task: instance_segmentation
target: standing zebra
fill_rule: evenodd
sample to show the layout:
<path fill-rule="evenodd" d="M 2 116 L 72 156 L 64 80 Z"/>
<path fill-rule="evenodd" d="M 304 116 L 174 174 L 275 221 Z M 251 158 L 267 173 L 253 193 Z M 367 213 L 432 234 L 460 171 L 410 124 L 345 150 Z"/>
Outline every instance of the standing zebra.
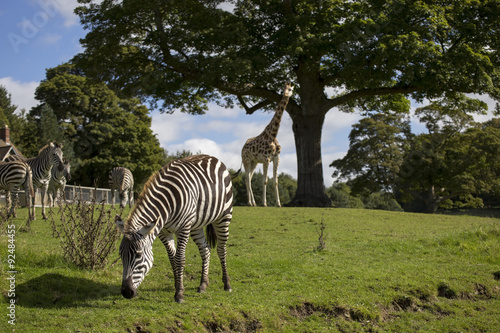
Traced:
<path fill-rule="evenodd" d="M 65 161 L 63 166 L 63 170 L 61 171 L 57 168 L 51 168 L 51 178 L 48 187 L 48 191 L 49 207 L 54 207 L 55 202 L 57 198 L 58 191 L 60 190 L 64 197 L 64 193 L 66 182 L 71 180 L 70 165 L 69 161 Z"/>
<path fill-rule="evenodd" d="M 231 291 L 226 264 L 226 245 L 228 237 L 228 229 L 232 216 L 233 195 L 231 177 L 224 164 L 214 157 L 206 155 L 197 155 L 170 162 L 148 180 L 137 203 L 124 223 L 118 215 L 115 222 L 124 234 L 119 250 L 123 265 L 123 275 L 121 291 L 124 297 L 131 298 L 136 295 L 138 287 L 153 264 L 152 243 L 158 235 L 166 248 L 173 271 L 175 282 L 175 301 L 182 303 L 184 298 L 183 274 L 185 263 L 185 250 L 190 234 L 198 247 L 202 260 L 202 275 L 198 292 L 204 292 L 209 282 L 208 274 L 210 255 L 210 248 L 202 228 L 207 228 L 207 238 L 213 248 L 216 244 L 222 268 L 222 278 L 225 290 Z M 175 246 L 174 233 L 177 239 L 177 247 Z"/>
<path fill-rule="evenodd" d="M 52 167 L 56 167 L 61 171 L 64 169 L 63 160 L 62 144 L 55 142 L 51 142 L 40 149 L 37 157 L 29 158 L 24 161 L 31 167 L 33 176 L 33 187 L 41 189 L 41 202 L 43 219 L 47 219 L 45 212 L 45 207 L 44 203 L 45 199 L 45 195 L 47 192 L 48 186 L 51 176 L 51 171 Z M 32 201 L 33 219 L 35 219 L 35 196 L 33 196 Z M 10 156 L 5 160 L 20 160 L 19 156 Z"/>
<path fill-rule="evenodd" d="M 112 195 L 112 205 L 114 208 L 115 198 L 115 190 L 117 189 L 119 192 L 120 204 L 120 208 L 124 208 L 126 204 L 128 198 L 129 207 L 132 207 L 133 199 L 133 191 L 134 181 L 132 173 L 129 169 L 122 167 L 114 167 L 109 174 L 109 185 L 111 189 Z"/>
<path fill-rule="evenodd" d="M 16 191 L 22 186 L 25 190 L 26 204 L 28 208 L 29 216 L 30 221 L 34 217 L 30 208 L 31 201 L 31 197 L 34 197 L 34 191 L 32 181 L 32 172 L 30 166 L 26 163 L 22 161 L 11 161 L 0 163 L 0 189 L 6 191 L 6 199 L 7 209 L 10 205 L 10 211 L 8 215 L 12 215 L 16 216 L 15 210 L 16 204 L 17 206 L 18 195 Z"/>

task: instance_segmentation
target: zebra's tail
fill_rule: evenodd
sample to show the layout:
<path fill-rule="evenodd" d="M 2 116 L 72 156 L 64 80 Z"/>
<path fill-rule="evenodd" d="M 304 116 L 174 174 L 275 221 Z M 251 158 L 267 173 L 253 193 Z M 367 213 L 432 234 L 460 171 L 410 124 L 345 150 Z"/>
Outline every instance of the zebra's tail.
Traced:
<path fill-rule="evenodd" d="M 233 174 L 231 175 L 231 179 L 236 179 L 234 178 L 238 177 L 241 172 L 243 163 L 240 165 L 240 169 Z"/>
<path fill-rule="evenodd" d="M 206 238 L 208 243 L 211 248 L 215 248 L 217 245 L 217 238 L 214 226 L 212 225 L 214 224 L 210 224 L 206 226 Z"/>

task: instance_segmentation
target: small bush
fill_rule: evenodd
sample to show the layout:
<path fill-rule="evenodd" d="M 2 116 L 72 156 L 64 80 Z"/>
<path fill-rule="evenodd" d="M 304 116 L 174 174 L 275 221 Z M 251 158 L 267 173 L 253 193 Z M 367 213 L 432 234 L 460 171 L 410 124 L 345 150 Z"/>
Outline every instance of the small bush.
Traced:
<path fill-rule="evenodd" d="M 59 206 L 59 214 L 56 220 L 52 210 L 50 214 L 51 225 L 54 237 L 60 239 L 65 258 L 81 268 L 94 269 L 102 268 L 106 265 L 109 254 L 115 250 L 117 241 L 119 234 L 114 222 L 114 216 L 110 209 L 106 209 L 104 202 L 96 203 L 95 190 L 90 202 L 84 201 L 80 195 L 74 204 L 63 205 Z"/>

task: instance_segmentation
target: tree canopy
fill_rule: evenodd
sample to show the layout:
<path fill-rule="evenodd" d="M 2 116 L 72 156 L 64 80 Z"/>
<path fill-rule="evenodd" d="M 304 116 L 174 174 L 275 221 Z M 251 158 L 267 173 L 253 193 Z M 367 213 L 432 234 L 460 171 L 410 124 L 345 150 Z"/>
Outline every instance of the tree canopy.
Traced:
<path fill-rule="evenodd" d="M 437 98 L 451 92 L 484 93 L 500 100 L 499 80 L 500 0 L 390 1 L 369 0 L 357 1 L 326 0 L 322 1 L 298 0 L 212 1 L 105 0 L 101 1 L 78 0 L 83 5 L 76 10 L 85 28 L 89 30 L 82 42 L 84 51 L 73 59 L 87 74 L 104 81 L 121 94 L 140 97 L 170 112 L 177 110 L 193 113 L 206 112 L 208 101 L 231 107 L 238 101 L 250 114 L 262 108 L 269 108 L 280 100 L 283 83 L 291 80 L 295 86 L 295 93 L 288 103 L 287 111 L 292 119 L 298 166 L 298 185 L 293 204 L 311 206 L 329 205 L 330 201 L 324 189 L 321 149 L 321 137 L 325 114 L 336 107 L 344 111 L 367 105 L 375 99 L 388 95 L 402 94 L 420 101 L 425 98 Z M 223 10 L 227 4 L 233 5 L 229 10 Z"/>

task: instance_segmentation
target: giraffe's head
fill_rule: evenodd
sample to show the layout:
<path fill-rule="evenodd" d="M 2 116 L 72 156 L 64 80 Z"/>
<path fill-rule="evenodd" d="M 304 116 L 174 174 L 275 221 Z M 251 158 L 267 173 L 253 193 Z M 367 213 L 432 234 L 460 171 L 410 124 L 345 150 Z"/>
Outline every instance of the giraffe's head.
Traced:
<path fill-rule="evenodd" d="M 287 82 L 285 85 L 284 92 L 284 96 L 288 97 L 292 97 L 291 96 L 293 92 L 293 85 L 292 87 L 291 82 Z"/>

